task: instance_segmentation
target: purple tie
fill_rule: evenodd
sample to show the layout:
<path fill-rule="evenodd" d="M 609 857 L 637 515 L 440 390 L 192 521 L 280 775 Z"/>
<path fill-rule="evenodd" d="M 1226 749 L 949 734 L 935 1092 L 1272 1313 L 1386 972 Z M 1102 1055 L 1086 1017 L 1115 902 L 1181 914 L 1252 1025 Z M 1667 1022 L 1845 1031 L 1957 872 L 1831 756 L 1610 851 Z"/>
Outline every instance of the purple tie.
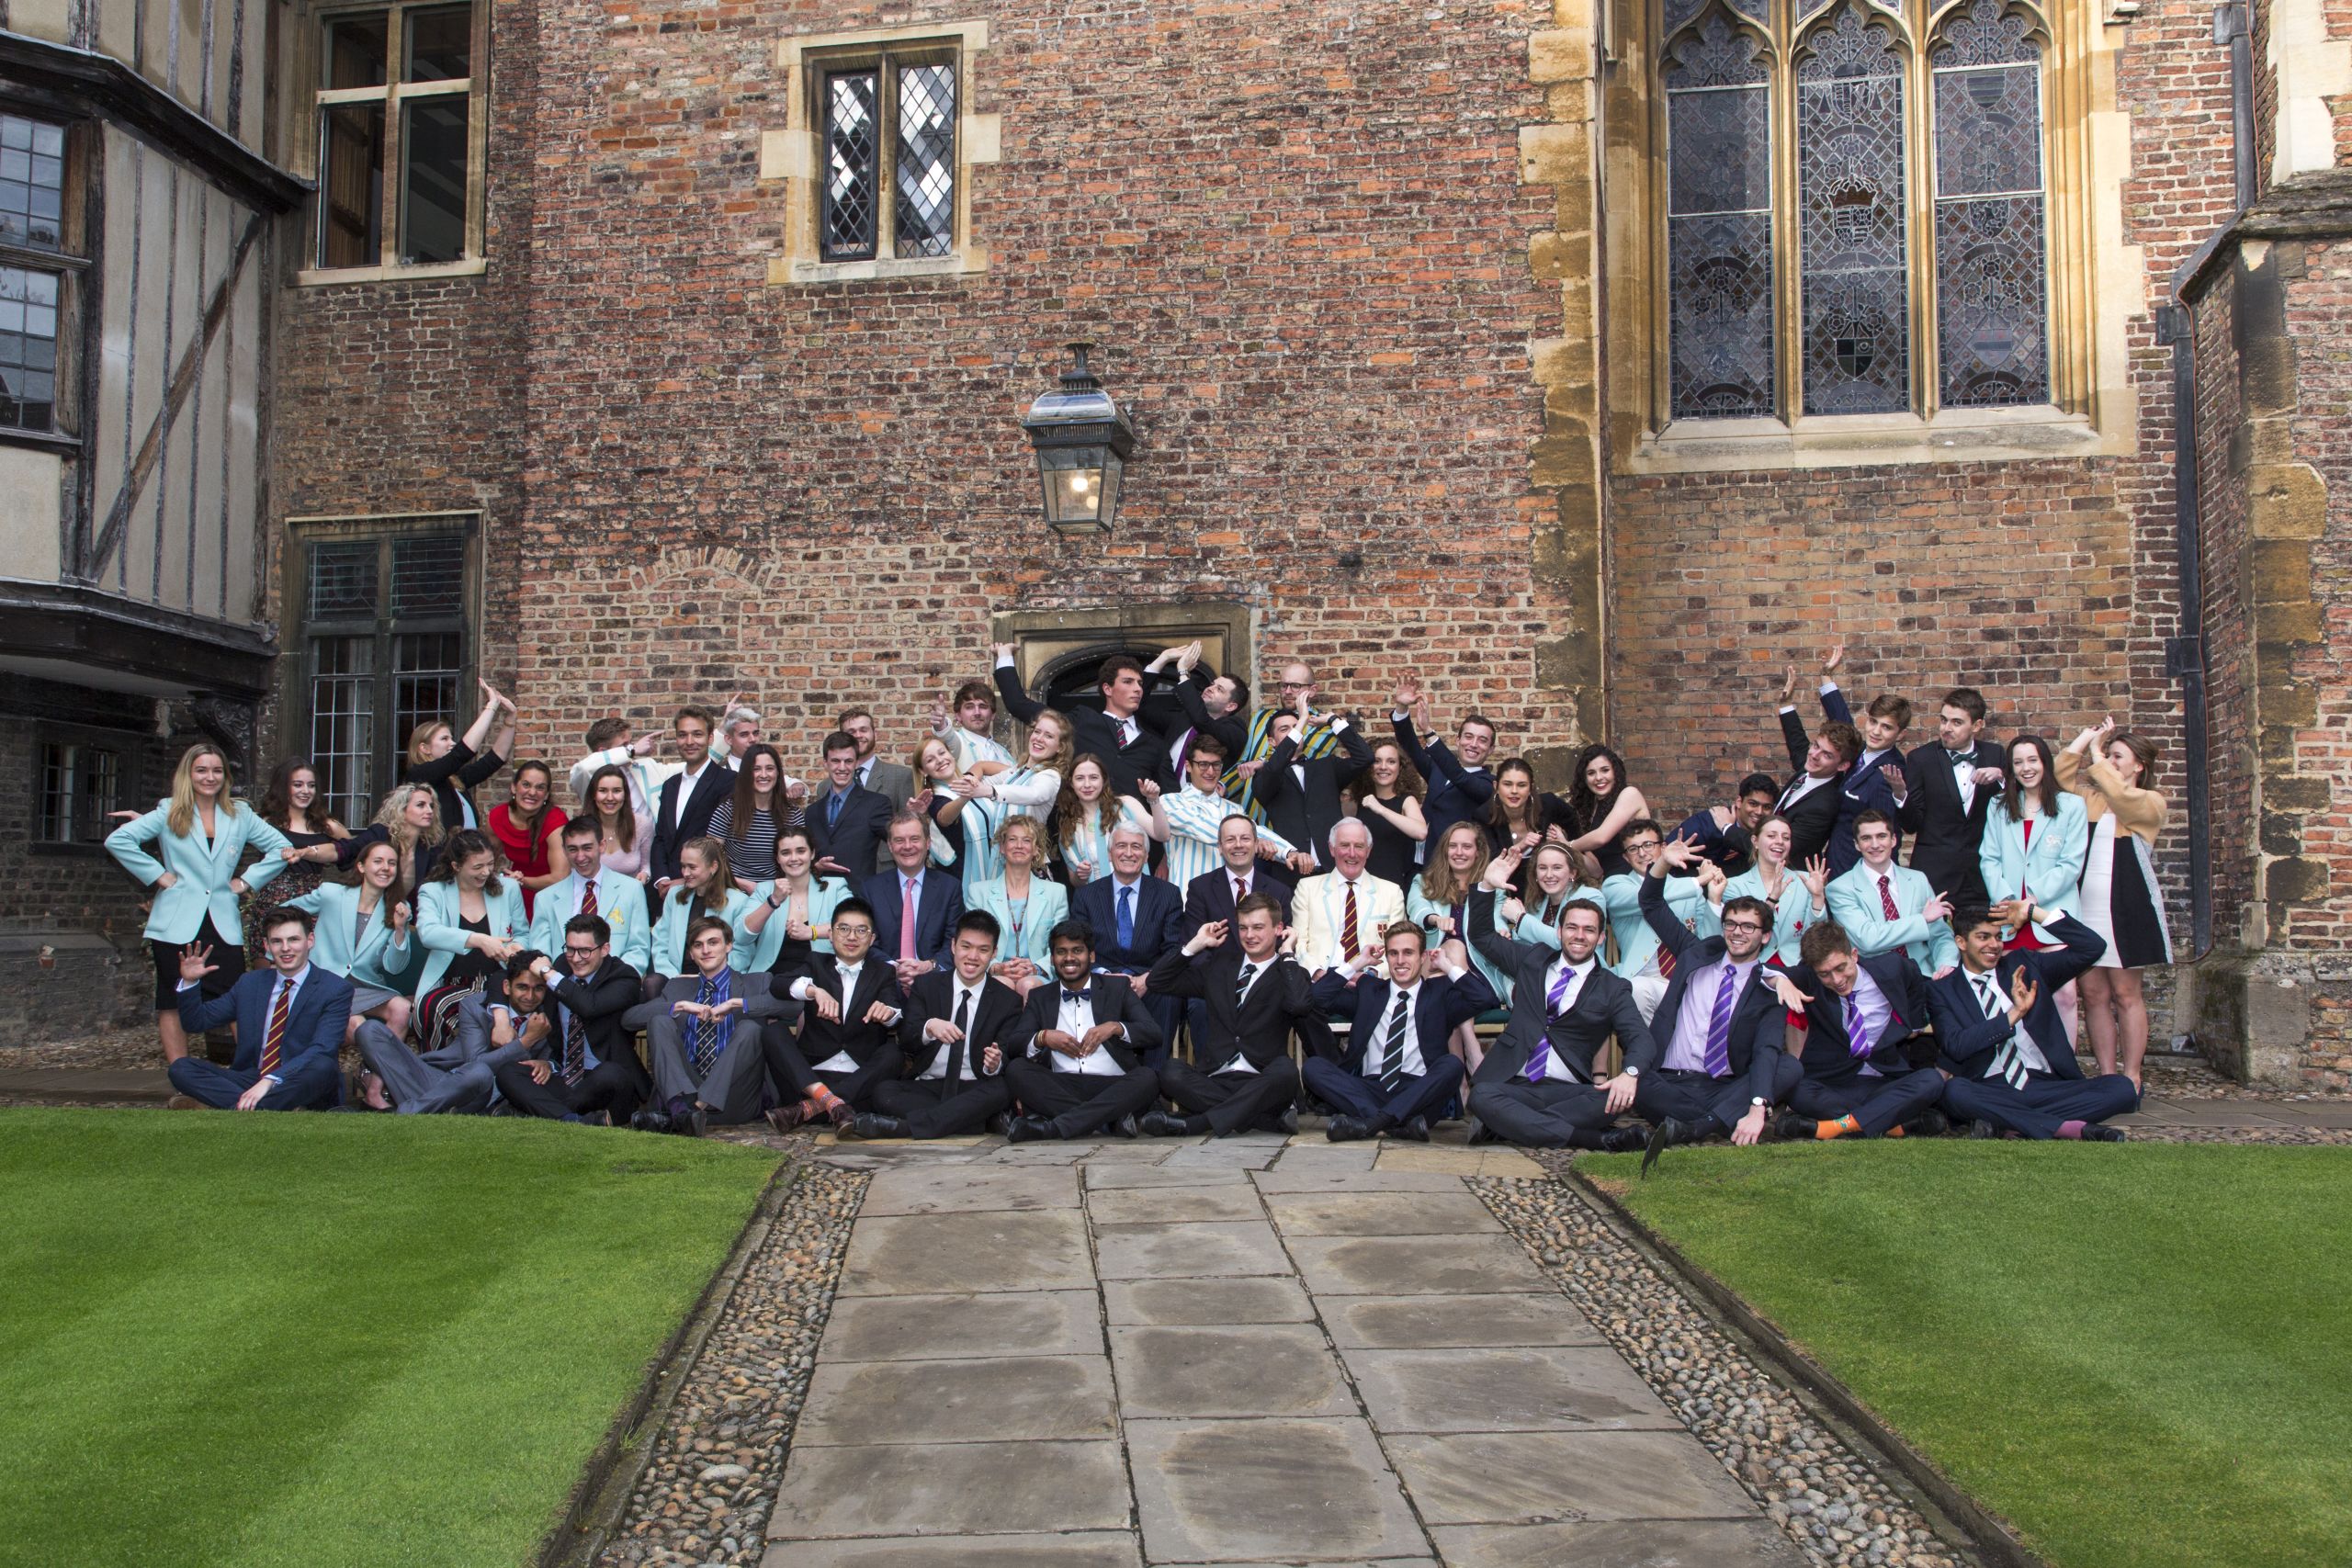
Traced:
<path fill-rule="evenodd" d="M 1551 1053 L 1550 1027 L 1561 1016 L 1564 1001 L 1576 972 L 1573 966 L 1564 964 L 1560 977 L 1550 987 L 1547 997 L 1547 1027 L 1530 1055 L 1523 1070 L 1523 1076 L 1529 1083 L 1541 1082 L 1547 1076 Z"/>
<path fill-rule="evenodd" d="M 1871 1055 L 1870 1043 L 1863 1034 L 1860 1011 L 1853 995 L 1849 992 L 1843 1000 L 1844 1023 L 1849 1038 L 1849 1055 L 1856 1059 L 1866 1058 Z"/>
<path fill-rule="evenodd" d="M 1711 1016 L 1703 1068 L 1713 1077 L 1726 1077 L 1730 1070 L 1728 1046 L 1736 987 L 1738 976 L 1737 967 L 1726 961 Z"/>

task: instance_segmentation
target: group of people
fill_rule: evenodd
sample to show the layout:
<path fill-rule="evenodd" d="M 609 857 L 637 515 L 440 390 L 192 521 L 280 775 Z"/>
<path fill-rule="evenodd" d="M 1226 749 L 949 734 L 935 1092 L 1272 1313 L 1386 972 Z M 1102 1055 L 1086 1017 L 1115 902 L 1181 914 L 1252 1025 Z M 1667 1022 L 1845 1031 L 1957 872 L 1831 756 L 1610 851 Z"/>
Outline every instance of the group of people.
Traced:
<path fill-rule="evenodd" d="M 941 700 L 901 765 L 884 759 L 871 713 L 842 712 L 798 779 L 743 702 L 679 707 L 665 739 L 602 718 L 565 775 L 575 810 L 558 806 L 551 762 L 509 761 L 515 706 L 490 686 L 470 726 L 420 725 L 401 782 L 357 830 L 327 817 L 309 763 L 281 763 L 256 807 L 239 799 L 218 748 L 190 748 L 164 802 L 118 829 L 107 848 L 153 894 L 149 924 L 160 1032 L 175 1089 L 191 1105 L 521 1113 L 686 1134 L 764 1118 L 779 1130 L 822 1120 L 854 1136 L 929 1138 L 993 1128 L 1016 1140 L 1294 1129 L 1301 1102 L 1324 1111 L 1329 1138 L 1428 1137 L 1432 1122 L 1465 1115 L 1474 1138 L 1603 1149 L 1938 1133 L 2120 1140 L 2108 1120 L 2136 1107 L 2148 1030 L 2139 971 L 2171 956 L 2150 850 L 2165 819 L 2153 743 L 2101 719 L 2058 749 L 2036 733 L 1987 743 L 1982 694 L 1955 687 L 1939 704 L 1935 740 L 1905 751 L 1911 703 L 1880 694 L 1856 724 L 1827 652 L 1808 730 L 1790 667 L 1777 717 L 1791 772 L 1742 776 L 1733 795 L 1666 828 L 1613 750 L 1587 746 L 1555 795 L 1476 712 L 1441 733 L 1416 680 L 1400 680 L 1382 728 L 1318 707 L 1308 665 L 1281 664 L 1278 700 L 1253 709 L 1246 682 L 1208 669 L 1199 643 L 1102 663 L 1091 699 L 1036 697 L 1000 644 L 993 674 Z M 189 1055 L 189 1034 L 234 1026 L 232 1066 Z M 484 814 L 472 791 L 504 772 L 508 797 Z M 365 1067 L 346 1081 L 337 1054 L 350 1041 Z"/>

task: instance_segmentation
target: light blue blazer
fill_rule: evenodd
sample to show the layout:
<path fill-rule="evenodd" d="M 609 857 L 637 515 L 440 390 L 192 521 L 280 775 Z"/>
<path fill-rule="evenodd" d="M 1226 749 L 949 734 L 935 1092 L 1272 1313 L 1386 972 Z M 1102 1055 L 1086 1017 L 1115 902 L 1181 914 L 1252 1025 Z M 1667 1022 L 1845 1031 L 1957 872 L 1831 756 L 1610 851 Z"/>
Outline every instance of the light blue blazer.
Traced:
<path fill-rule="evenodd" d="M 643 886 L 634 878 L 601 867 L 595 878 L 598 912 L 611 929 L 611 953 L 643 976 L 652 951 L 653 937 L 646 914 L 646 897 Z M 527 945 L 560 961 L 563 944 L 563 926 L 579 902 L 576 879 L 569 876 L 537 892 Z"/>
<path fill-rule="evenodd" d="M 2089 833 L 2086 802 L 2080 795 L 2064 791 L 2056 813 L 2036 818 L 2029 849 L 2024 825 L 2009 816 L 2006 800 L 1996 796 L 1988 809 L 1980 850 L 1980 870 L 1992 900 L 1997 902 L 2017 897 L 2021 887 L 2030 891 L 2040 908 L 2071 916 L 2079 913 L 2079 886 L 2086 863 Z"/>
<path fill-rule="evenodd" d="M 672 889 L 651 931 L 649 967 L 639 964 L 640 973 L 676 976 L 687 967 L 684 952 L 692 901 L 690 894 L 682 883 Z M 725 921 L 733 936 L 729 966 L 740 972 L 747 970 L 752 949 L 744 941 L 743 920 L 752 906 L 752 897 L 729 885 L 721 904 L 707 912 Z"/>
<path fill-rule="evenodd" d="M 1864 957 L 1904 949 L 1924 975 L 1930 976 L 1959 964 L 1958 949 L 1951 927 L 1946 920 L 1926 921 L 1919 913 L 1936 892 L 1924 874 L 1895 863 L 1889 866 L 1889 892 L 1899 914 L 1891 921 L 1885 918 L 1876 875 L 1866 862 L 1860 861 L 1829 884 L 1826 894 L 1830 917 L 1838 922 Z"/>
<path fill-rule="evenodd" d="M 742 916 L 735 919 L 738 931 L 738 957 L 729 959 L 733 967 L 748 972 L 770 972 L 782 948 L 788 922 L 782 909 L 772 911 L 762 930 L 754 936 L 746 931 L 741 921 L 752 912 L 752 904 L 774 896 L 776 885 L 773 879 L 758 883 L 742 908 Z M 853 882 L 836 875 L 819 878 L 812 874 L 808 903 L 808 919 L 811 926 L 829 925 L 837 905 L 854 896 Z M 830 940 L 819 939 L 811 942 L 813 952 L 830 953 L 833 951 Z"/>
<path fill-rule="evenodd" d="M 415 931 L 427 953 L 414 994 L 419 1000 L 431 992 L 458 955 L 467 950 L 468 933 L 459 923 L 459 890 L 454 879 L 426 883 L 416 895 Z M 529 930 L 517 882 L 511 876 L 503 876 L 497 894 L 484 893 L 488 934 L 501 940 L 527 943 Z M 560 945 L 548 956 L 561 964 Z"/>
<path fill-rule="evenodd" d="M 360 889 L 353 886 L 326 882 L 313 891 L 289 901 L 289 907 L 304 909 L 317 917 L 312 963 L 357 984 L 394 992 L 420 950 L 411 931 L 393 942 L 389 903 L 381 902 L 369 920 L 365 938 L 355 948 L 354 940 Z"/>
<path fill-rule="evenodd" d="M 250 887 L 260 888 L 287 868 L 277 852 L 290 846 L 288 840 L 248 805 L 223 801 L 215 809 L 215 838 L 206 840 L 198 816 L 188 835 L 174 834 L 168 826 L 169 800 L 112 831 L 104 841 L 107 851 L 142 885 L 151 886 L 168 872 L 176 878 L 173 886 L 155 893 L 143 933 L 147 940 L 185 943 L 196 938 L 207 916 L 223 942 L 241 945 L 244 940 L 238 910 L 238 896 L 228 888 L 248 850 L 263 857 L 243 877 Z M 161 860 L 141 846 L 154 841 Z"/>
<path fill-rule="evenodd" d="M 1048 935 L 1054 926 L 1069 917 L 1068 892 L 1060 884 L 1049 882 L 1033 871 L 1029 891 L 1017 938 L 1004 880 L 1001 875 L 968 886 L 966 894 L 967 909 L 983 910 L 996 919 L 1002 930 L 994 961 L 1004 962 L 1016 958 L 1027 959 L 1044 972 L 1051 969 Z"/>
<path fill-rule="evenodd" d="M 1427 896 L 1423 875 L 1415 875 L 1407 889 L 1407 918 L 1425 931 L 1425 951 L 1433 951 L 1446 937 L 1426 925 L 1428 916 L 1452 916 L 1452 906 L 1434 902 Z M 1506 999 L 1510 996 L 1510 983 L 1470 940 L 1466 898 L 1463 919 L 1464 928 L 1453 933 L 1467 949 L 1472 965 L 1499 998 Z"/>
<path fill-rule="evenodd" d="M 1826 912 L 1814 911 L 1810 890 L 1798 876 L 1792 873 L 1785 875 L 1781 894 L 1775 907 L 1776 919 L 1771 935 L 1771 950 L 1784 966 L 1794 970 L 1801 962 L 1801 941 L 1806 926 L 1826 917 Z M 1723 890 L 1724 903 L 1740 897 L 1753 897 L 1768 902 L 1759 868 L 1753 868 L 1728 879 Z"/>
<path fill-rule="evenodd" d="M 1630 872 L 1606 878 L 1600 890 L 1600 901 L 1608 914 L 1619 955 L 1608 967 L 1620 976 L 1632 977 L 1641 973 L 1659 946 L 1658 938 L 1640 910 L 1639 898 L 1644 874 Z M 1696 935 L 1703 938 L 1720 934 L 1720 915 L 1692 877 L 1666 877 L 1666 906 L 1677 919 L 1689 923 Z"/>

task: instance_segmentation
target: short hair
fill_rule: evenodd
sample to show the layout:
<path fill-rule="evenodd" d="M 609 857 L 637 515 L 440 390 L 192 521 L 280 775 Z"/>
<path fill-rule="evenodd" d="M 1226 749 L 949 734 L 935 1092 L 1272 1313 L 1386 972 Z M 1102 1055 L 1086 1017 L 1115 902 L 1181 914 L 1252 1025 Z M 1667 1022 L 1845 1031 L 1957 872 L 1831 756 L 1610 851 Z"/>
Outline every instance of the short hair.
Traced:
<path fill-rule="evenodd" d="M 1257 836 L 1258 829 L 1256 822 L 1243 812 L 1230 812 L 1219 820 L 1217 831 L 1218 839 L 1222 839 L 1224 829 L 1238 820 L 1250 828 L 1253 837 Z"/>
<path fill-rule="evenodd" d="M 307 935 L 315 931 L 315 919 L 310 911 L 289 905 L 280 904 L 270 908 L 263 919 L 262 928 L 265 938 L 271 931 L 288 923 L 298 924 Z"/>
<path fill-rule="evenodd" d="M 1235 917 L 1237 923 L 1241 916 L 1262 911 L 1272 917 L 1278 925 L 1282 922 L 1282 905 L 1272 895 L 1262 892 L 1252 892 L 1242 898 L 1236 907 Z"/>
<path fill-rule="evenodd" d="M 1464 716 L 1457 726 L 1456 733 L 1459 734 L 1461 729 L 1474 724 L 1480 726 L 1487 730 L 1490 735 L 1499 735 L 1498 728 L 1493 720 L 1480 713 L 1474 711 Z"/>
<path fill-rule="evenodd" d="M 1188 761 L 1204 757 L 1211 758 L 1221 761 L 1230 760 L 1230 750 L 1225 742 L 1214 735 L 1203 732 L 1194 735 L 1188 751 Z"/>
<path fill-rule="evenodd" d="M 1726 900 L 1721 910 L 1723 917 L 1743 911 L 1752 914 L 1760 921 L 1765 931 L 1769 933 L 1773 930 L 1776 920 L 1776 912 L 1772 905 L 1757 897 L 1743 895 Z"/>
<path fill-rule="evenodd" d="M 1834 920 L 1824 920 L 1807 928 L 1801 940 L 1800 953 L 1801 961 L 1807 968 L 1817 968 L 1826 959 L 1840 953 L 1854 954 L 1856 950 L 1852 941 L 1844 929 Z"/>
<path fill-rule="evenodd" d="M 836 728 L 840 730 L 846 730 L 847 724 L 853 719 L 863 717 L 872 724 L 873 716 L 870 711 L 862 707 L 851 707 L 841 712 L 836 720 Z"/>
<path fill-rule="evenodd" d="M 1971 720 L 1981 721 L 1986 717 L 1987 707 L 1983 695 L 1975 688 L 1957 687 L 1947 692 L 1943 697 L 1941 705 L 1960 708 Z"/>
<path fill-rule="evenodd" d="M 1844 762 L 1849 765 L 1862 754 L 1863 744 L 1859 729 L 1849 722 L 1832 720 L 1824 724 L 1820 732 L 1838 751 Z"/>
<path fill-rule="evenodd" d="M 1017 832 L 1027 833 L 1035 846 L 1044 850 L 1046 841 L 1044 825 L 1036 818 L 1016 813 L 1006 818 L 998 828 L 991 840 L 1001 852 L 1008 838 Z"/>
<path fill-rule="evenodd" d="M 894 813 L 887 824 L 885 833 L 885 843 L 902 826 L 912 823 L 924 829 L 927 835 L 930 825 L 929 818 L 910 807 Z"/>
<path fill-rule="evenodd" d="M 993 711 L 997 705 L 997 698 L 994 691 L 987 682 L 977 680 L 967 680 L 956 689 L 952 704 L 958 708 L 972 701 L 985 702 Z"/>
<path fill-rule="evenodd" d="M 521 977 L 531 970 L 534 964 L 543 960 L 552 962 L 548 955 L 534 949 L 526 948 L 516 953 L 503 966 L 503 974 L 506 980 L 510 982 Z"/>
<path fill-rule="evenodd" d="M 586 735 L 586 743 L 591 751 L 599 751 L 608 749 L 617 742 L 621 737 L 631 733 L 632 726 L 627 718 L 617 716 L 612 716 L 595 721 L 589 728 Z"/>
<path fill-rule="evenodd" d="M 1638 833 L 1646 832 L 1657 835 L 1662 843 L 1666 836 L 1664 827 L 1654 818 L 1644 817 L 1631 820 L 1619 831 L 1618 843 L 1622 846 L 1626 840 Z"/>
<path fill-rule="evenodd" d="M 959 936 L 967 932 L 977 932 L 986 935 L 993 945 L 1001 939 L 1001 926 L 995 917 L 983 909 L 967 909 L 958 918 L 954 928 L 955 934 Z"/>
<path fill-rule="evenodd" d="M 847 750 L 854 753 L 857 750 L 856 740 L 844 731 L 837 729 L 825 736 L 820 750 L 820 755 L 828 756 L 836 750 Z"/>
<path fill-rule="evenodd" d="M 1422 927 L 1409 920 L 1397 920 L 1387 927 L 1383 933 L 1383 942 L 1403 936 L 1409 936 L 1425 949 L 1427 944 L 1427 935 Z"/>
<path fill-rule="evenodd" d="M 582 815 L 573 817 L 567 820 L 560 835 L 560 841 L 567 844 L 576 838 L 601 839 L 601 827 L 594 816 Z"/>
<path fill-rule="evenodd" d="M 843 915 L 864 916 L 870 927 L 876 923 L 876 916 L 874 907 L 864 899 L 853 897 L 842 900 L 833 909 L 830 923 L 836 925 Z"/>
<path fill-rule="evenodd" d="M 1889 720 L 1899 729 L 1908 727 L 1912 720 L 1912 705 L 1908 698 L 1894 694 L 1883 694 L 1872 700 L 1866 710 L 1867 716 Z"/>
<path fill-rule="evenodd" d="M 1247 713 L 1250 705 L 1250 690 L 1249 682 L 1239 675 L 1228 675 L 1225 677 L 1233 684 L 1235 712 Z"/>
<path fill-rule="evenodd" d="M 685 934 L 685 944 L 688 951 L 706 931 L 716 931 L 732 942 L 734 935 L 732 930 L 724 919 L 711 915 L 704 915 L 694 919 L 688 924 Z"/>
<path fill-rule="evenodd" d="M 1555 926 L 1564 926 L 1567 916 L 1579 910 L 1591 913 L 1605 931 L 1607 926 L 1607 915 L 1601 905 L 1591 898 L 1579 897 L 1568 900 L 1561 906 L 1555 917 Z"/>
<path fill-rule="evenodd" d="M 1079 943 L 1091 952 L 1095 944 L 1095 934 L 1091 924 L 1083 919 L 1069 918 L 1057 922 L 1048 932 L 1048 949 L 1057 944 L 1066 942 Z"/>
<path fill-rule="evenodd" d="M 680 708 L 673 716 L 673 727 L 689 719 L 699 721 L 709 731 L 715 731 L 718 727 L 713 715 L 707 708 L 694 705 L 688 705 Z"/>
<path fill-rule="evenodd" d="M 1352 829 L 1363 834 L 1368 844 L 1372 838 L 1370 828 L 1359 818 L 1342 816 L 1332 825 L 1327 836 L 1327 846 L 1335 850 L 1341 833 Z"/>
<path fill-rule="evenodd" d="M 609 925 L 601 916 L 593 914 L 578 914 L 566 921 L 563 929 L 567 936 L 572 934 L 587 934 L 594 937 L 597 946 L 608 946 L 611 940 L 611 930 Z"/>
<path fill-rule="evenodd" d="M 1123 835 L 1144 840 L 1148 847 L 1151 838 L 1147 830 L 1127 820 L 1122 820 L 1112 828 L 1106 838 L 1106 843 L 1114 844 Z"/>
<path fill-rule="evenodd" d="M 1761 793 L 1777 798 L 1781 785 L 1773 775 L 1758 772 L 1745 775 L 1739 782 L 1735 793 L 1735 798 L 1743 798 L 1750 795 Z"/>
<path fill-rule="evenodd" d="M 1883 811 L 1875 807 L 1870 807 L 1857 814 L 1853 820 L 1853 827 L 1858 835 L 1862 827 L 1872 825 L 1883 825 L 1894 830 L 1894 825 L 1891 818 Z"/>
<path fill-rule="evenodd" d="M 1996 923 L 1989 905 L 1970 905 L 1956 908 L 1950 919 L 1950 928 L 1955 939 L 1963 938 L 1984 925 Z"/>
<path fill-rule="evenodd" d="M 1098 690 L 1105 690 L 1115 682 L 1120 675 L 1132 671 L 1140 678 L 1143 672 L 1141 663 L 1130 656 L 1120 654 L 1106 660 L 1099 669 L 1097 676 Z"/>
<path fill-rule="evenodd" d="M 748 722 L 755 725 L 762 722 L 762 716 L 755 710 L 744 705 L 739 705 L 728 709 L 722 717 L 720 728 L 729 728 L 740 723 Z"/>

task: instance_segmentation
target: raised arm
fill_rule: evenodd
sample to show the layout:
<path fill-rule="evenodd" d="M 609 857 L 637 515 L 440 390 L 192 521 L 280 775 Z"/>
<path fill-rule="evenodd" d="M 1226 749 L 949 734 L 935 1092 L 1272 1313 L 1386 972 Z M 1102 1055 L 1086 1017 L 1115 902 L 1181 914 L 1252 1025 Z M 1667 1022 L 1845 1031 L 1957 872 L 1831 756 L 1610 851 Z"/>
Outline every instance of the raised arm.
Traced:
<path fill-rule="evenodd" d="M 1046 704 L 1034 700 L 1028 693 L 1019 674 L 1013 658 L 1012 644 L 995 645 L 994 678 L 1007 712 L 1023 723 L 1032 723 L 1049 709 Z"/>
<path fill-rule="evenodd" d="M 1471 891 L 1466 908 L 1470 944 L 1498 971 L 1507 976 L 1513 975 L 1523 959 L 1537 950 L 1532 944 L 1517 942 L 1498 930 L 1496 919 L 1497 894 L 1485 886 Z"/>

